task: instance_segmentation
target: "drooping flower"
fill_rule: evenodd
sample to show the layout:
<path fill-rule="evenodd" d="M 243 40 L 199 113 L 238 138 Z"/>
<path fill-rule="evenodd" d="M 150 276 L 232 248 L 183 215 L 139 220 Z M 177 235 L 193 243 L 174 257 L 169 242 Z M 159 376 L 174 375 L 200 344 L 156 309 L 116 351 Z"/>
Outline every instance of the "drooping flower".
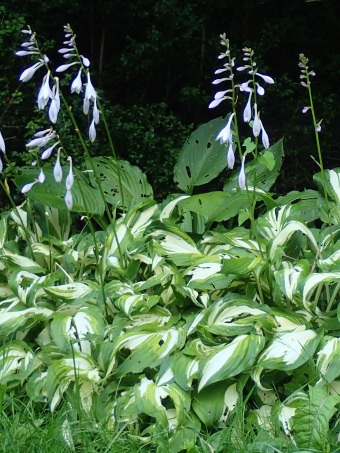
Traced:
<path fill-rule="evenodd" d="M 252 128 L 254 137 L 260 136 L 259 135 L 261 131 L 261 123 L 257 110 L 257 104 L 254 104 L 254 108 L 255 112 L 254 115 L 254 119 Z"/>
<path fill-rule="evenodd" d="M 95 124 L 95 120 L 93 119 L 89 128 L 89 137 L 92 143 L 93 142 L 94 142 L 96 138 L 96 131 Z"/>
<path fill-rule="evenodd" d="M 235 157 L 233 148 L 233 144 L 231 142 L 228 147 L 227 156 L 227 162 L 229 170 L 234 168 L 235 161 Z"/>
<path fill-rule="evenodd" d="M 68 68 L 74 65 L 78 65 L 80 64 L 77 60 L 76 62 L 68 63 L 70 64 L 60 65 L 60 66 L 56 68 L 56 72 L 63 72 L 67 70 Z"/>
<path fill-rule="evenodd" d="M 40 181 L 36 180 L 34 182 L 30 183 L 27 184 L 22 187 L 21 191 L 22 193 L 26 193 L 31 190 L 34 185 Z"/>
<path fill-rule="evenodd" d="M 73 81 L 71 85 L 71 93 L 76 92 L 78 95 L 82 90 L 82 79 L 81 81 L 82 68 L 81 68 L 78 73 L 78 74 L 74 80 Z"/>
<path fill-rule="evenodd" d="M 58 114 L 60 110 L 60 103 L 59 84 L 59 80 L 56 76 L 55 79 L 55 84 L 53 87 L 52 93 L 51 95 L 52 99 L 49 110 L 49 115 L 50 121 L 54 124 L 57 122 Z"/>
<path fill-rule="evenodd" d="M 45 160 L 49 158 L 50 157 L 53 150 L 60 142 L 58 141 L 51 146 L 45 150 L 43 152 L 40 157 L 43 160 Z"/>
<path fill-rule="evenodd" d="M 56 134 L 52 131 L 50 129 L 50 131 L 47 135 L 43 136 L 33 139 L 27 144 L 26 143 L 26 147 L 44 147 L 50 140 L 54 138 Z"/>
<path fill-rule="evenodd" d="M 90 60 L 82 55 L 81 56 L 82 62 L 85 67 L 89 67 L 90 65 Z"/>
<path fill-rule="evenodd" d="M 257 72 L 254 74 L 262 78 L 265 82 L 269 84 L 273 84 L 274 82 L 273 78 L 269 76 L 261 74 L 258 72 Z"/>
<path fill-rule="evenodd" d="M 0 157 L 0 173 L 2 173 L 3 169 L 3 163 Z"/>
<path fill-rule="evenodd" d="M 61 182 L 62 178 L 62 168 L 60 162 L 60 149 L 58 149 L 58 151 L 56 163 L 54 167 L 53 172 L 54 178 L 56 182 Z"/>
<path fill-rule="evenodd" d="M 220 132 L 216 138 L 216 140 L 220 140 L 221 145 L 223 143 L 232 142 L 232 138 L 231 125 L 233 117 L 236 114 L 234 113 L 233 112 L 230 116 L 228 121 L 226 125 Z"/>
<path fill-rule="evenodd" d="M 268 134 L 266 133 L 265 129 L 261 120 L 260 119 L 261 125 L 261 133 L 262 143 L 265 149 L 268 149 L 270 146 Z"/>
<path fill-rule="evenodd" d="M 250 91 L 249 94 L 248 101 L 244 110 L 243 115 L 244 122 L 250 123 L 249 122 L 251 119 L 251 115 L 252 111 L 251 104 L 252 91 Z"/>
<path fill-rule="evenodd" d="M 50 88 L 49 81 L 50 76 L 50 72 L 49 70 L 45 76 L 44 76 L 42 85 L 39 92 L 37 102 L 39 110 L 43 110 L 52 96 L 52 92 Z"/>
<path fill-rule="evenodd" d="M 66 187 L 67 191 L 70 191 L 72 189 L 74 182 L 74 177 L 72 169 L 72 159 L 69 155 L 68 159 L 70 162 L 70 166 L 69 173 L 66 179 Z"/>
<path fill-rule="evenodd" d="M 95 99 L 94 103 L 93 112 L 93 119 L 96 125 L 97 124 L 99 123 L 100 116 L 100 112 L 97 106 L 97 102 Z"/>
<path fill-rule="evenodd" d="M 238 181 L 239 187 L 243 190 L 247 189 L 246 188 L 246 179 L 244 166 L 245 164 L 245 156 L 242 157 L 241 169 L 239 174 Z"/>
<path fill-rule="evenodd" d="M 45 175 L 43 171 L 43 169 L 41 169 L 39 174 L 38 176 L 38 180 L 41 184 L 42 183 L 45 181 Z"/>
<path fill-rule="evenodd" d="M 71 190 L 67 190 L 65 197 L 65 203 L 68 209 L 71 210 L 73 206 L 73 196 Z"/>
<path fill-rule="evenodd" d="M 91 81 L 90 74 L 91 73 L 87 72 L 87 82 L 85 90 L 85 99 L 91 100 L 94 102 L 97 96 L 96 91 L 93 86 Z"/>

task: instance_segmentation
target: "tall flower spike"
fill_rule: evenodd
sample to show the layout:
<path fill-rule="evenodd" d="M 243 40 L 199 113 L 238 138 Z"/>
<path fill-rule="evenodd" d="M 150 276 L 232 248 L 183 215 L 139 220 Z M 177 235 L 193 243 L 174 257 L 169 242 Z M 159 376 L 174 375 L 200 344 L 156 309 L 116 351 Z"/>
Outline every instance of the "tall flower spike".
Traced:
<path fill-rule="evenodd" d="M 245 167 L 245 154 L 242 158 L 241 169 L 239 174 L 238 181 L 239 187 L 243 190 L 247 189 L 246 188 L 246 179 L 244 165 Z"/>

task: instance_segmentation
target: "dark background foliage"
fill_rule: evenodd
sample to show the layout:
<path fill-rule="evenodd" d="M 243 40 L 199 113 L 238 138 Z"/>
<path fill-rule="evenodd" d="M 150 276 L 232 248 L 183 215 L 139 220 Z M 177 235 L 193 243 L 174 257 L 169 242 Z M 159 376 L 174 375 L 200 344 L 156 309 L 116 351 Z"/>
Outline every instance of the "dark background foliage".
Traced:
<path fill-rule="evenodd" d="M 78 35 L 78 48 L 91 59 L 93 79 L 109 112 L 108 121 L 119 156 L 139 165 L 148 175 L 160 196 L 174 189 L 171 176 L 176 156 L 185 138 L 196 126 L 217 116 L 224 116 L 228 109 L 226 102 L 213 111 L 206 108 L 216 89 L 211 84 L 214 71 L 219 64 L 216 58 L 220 52 L 219 35 L 224 32 L 230 40 L 233 51 L 241 59 L 241 49 L 245 46 L 253 47 L 260 72 L 272 75 L 276 82 L 261 100 L 261 114 L 272 143 L 285 135 L 286 157 L 280 181 L 275 189 L 279 192 L 312 186 L 312 174 L 319 170 L 310 156 L 316 153 L 310 116 L 301 114 L 302 107 L 308 103 L 306 90 L 299 85 L 298 55 L 303 52 L 310 60 L 310 67 L 316 71 L 313 88 L 318 119 L 323 118 L 321 138 L 326 168 L 339 166 L 339 91 L 337 87 L 340 74 L 339 33 L 339 0 L 185 0 L 135 0 L 131 2 L 120 0 L 51 0 L 44 2 L 37 0 L 14 1 L 4 0 L 0 8 L 0 128 L 6 140 L 10 155 L 18 165 L 24 162 L 24 142 L 45 119 L 45 115 L 32 107 L 32 99 L 40 82 L 34 80 L 22 86 L 18 81 L 18 76 L 28 61 L 13 55 L 22 40 L 20 29 L 27 23 L 36 31 L 53 63 L 60 64 L 60 54 L 47 50 L 54 45 L 60 47 L 63 37 L 63 25 L 69 22 Z M 106 144 L 97 144 L 93 151 L 99 154 L 106 154 Z M 71 128 L 66 121 L 64 129 Z"/>

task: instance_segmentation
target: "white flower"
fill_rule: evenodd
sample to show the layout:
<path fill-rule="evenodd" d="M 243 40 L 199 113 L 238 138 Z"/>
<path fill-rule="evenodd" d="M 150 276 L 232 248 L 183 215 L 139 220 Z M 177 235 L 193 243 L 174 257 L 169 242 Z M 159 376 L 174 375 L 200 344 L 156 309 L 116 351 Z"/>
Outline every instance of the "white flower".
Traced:
<path fill-rule="evenodd" d="M 4 154 L 6 151 L 5 142 L 1 133 L 0 131 L 0 149 Z"/>
<path fill-rule="evenodd" d="M 226 126 L 222 129 L 216 138 L 216 140 L 220 140 L 221 145 L 223 143 L 231 142 L 232 140 L 231 125 L 233 117 L 236 114 L 232 113 L 230 116 Z"/>
<path fill-rule="evenodd" d="M 55 81 L 55 85 L 53 86 L 52 99 L 49 110 L 49 117 L 51 122 L 55 124 L 57 122 L 58 114 L 60 109 L 60 105 L 59 84 L 59 80 L 56 76 Z"/>
<path fill-rule="evenodd" d="M 243 190 L 245 190 L 246 186 L 246 179 L 244 167 L 245 163 L 245 156 L 242 157 L 241 169 L 239 174 L 238 181 L 239 187 Z"/>
<path fill-rule="evenodd" d="M 55 165 L 53 171 L 54 178 L 56 182 L 61 182 L 62 178 L 62 168 L 60 164 L 60 148 L 58 151 L 56 164 Z"/>
<path fill-rule="evenodd" d="M 89 137 L 92 143 L 96 138 L 96 133 L 95 124 L 95 120 L 93 119 L 89 128 Z"/>
<path fill-rule="evenodd" d="M 67 69 L 73 65 L 78 64 L 80 63 L 78 62 L 74 62 L 72 63 L 59 66 L 56 70 L 56 72 L 63 72 L 67 70 Z"/>
<path fill-rule="evenodd" d="M 84 97 L 83 106 L 83 111 L 85 115 L 87 115 L 89 111 L 90 104 L 89 99 L 85 98 Z"/>
<path fill-rule="evenodd" d="M 211 102 L 208 107 L 209 108 L 214 108 L 218 106 L 224 99 L 225 98 L 220 98 L 222 99 L 216 99 Z"/>
<path fill-rule="evenodd" d="M 31 190 L 31 188 L 39 181 L 37 180 L 33 182 L 28 184 L 24 185 L 21 190 L 22 193 L 26 193 Z"/>
<path fill-rule="evenodd" d="M 39 61 L 41 62 L 36 63 L 30 67 L 23 71 L 23 72 L 21 75 L 19 80 L 23 82 L 26 82 L 30 80 L 38 69 L 44 65 L 44 62 L 43 62 Z"/>
<path fill-rule="evenodd" d="M 306 106 L 308 107 L 304 107 L 302 110 L 302 113 L 305 113 L 310 110 L 311 107 L 310 106 Z"/>
<path fill-rule="evenodd" d="M 260 84 L 256 83 L 257 87 L 257 92 L 260 96 L 264 95 L 265 91 L 264 89 Z"/>
<path fill-rule="evenodd" d="M 87 71 L 87 82 L 85 92 L 85 99 L 91 100 L 94 102 L 97 96 L 96 92 L 92 84 L 89 71 L 88 73 Z"/>
<path fill-rule="evenodd" d="M 69 190 L 67 190 L 65 197 L 65 203 L 68 209 L 72 209 L 73 205 L 73 199 L 72 192 Z"/>
<path fill-rule="evenodd" d="M 71 93 L 76 92 L 78 95 L 82 90 L 82 79 L 81 81 L 82 67 L 79 71 L 77 76 L 73 81 L 71 85 Z"/>
<path fill-rule="evenodd" d="M 245 92 L 250 92 L 253 90 L 247 85 L 249 85 L 249 81 L 247 82 L 245 82 L 239 85 L 239 87 L 240 91 Z"/>
<path fill-rule="evenodd" d="M 227 159 L 228 167 L 229 169 L 233 169 L 235 162 L 235 157 L 233 149 L 233 144 L 230 142 L 228 149 L 227 155 Z"/>
<path fill-rule="evenodd" d="M 72 158 L 70 157 L 68 157 L 68 159 L 70 162 L 70 166 L 69 173 L 66 179 L 66 187 L 67 191 L 70 191 L 72 189 L 74 182 L 74 178 L 72 168 Z"/>
<path fill-rule="evenodd" d="M 35 50 L 26 51 L 22 50 L 21 50 L 14 53 L 18 56 L 23 56 L 35 54 L 39 54 L 39 52 Z"/>
<path fill-rule="evenodd" d="M 96 125 L 97 123 L 98 125 L 100 118 L 100 112 L 97 106 L 97 103 L 95 99 L 94 103 L 93 112 L 93 119 Z"/>
<path fill-rule="evenodd" d="M 45 180 L 45 175 L 42 169 L 41 169 L 38 177 L 38 181 L 41 183 L 43 183 Z"/>
<path fill-rule="evenodd" d="M 41 155 L 41 159 L 44 160 L 48 159 L 50 157 L 53 150 L 60 142 L 58 141 L 55 143 L 50 147 L 43 151 L 43 153 Z"/>
<path fill-rule="evenodd" d="M 89 67 L 90 65 L 90 60 L 82 55 L 81 56 L 82 62 L 85 67 Z"/>
<path fill-rule="evenodd" d="M 252 128 L 254 137 L 260 136 L 259 135 L 261 131 L 261 122 L 259 118 L 259 116 L 257 110 L 257 106 L 258 105 L 254 104 L 254 108 L 255 112 L 254 117 L 253 126 Z"/>
<path fill-rule="evenodd" d="M 273 84 L 274 82 L 273 78 L 272 78 L 269 76 L 261 74 L 257 72 L 256 72 L 255 76 L 256 75 L 262 78 L 265 82 L 269 84 Z"/>
<path fill-rule="evenodd" d="M 32 140 L 27 144 L 26 143 L 26 147 L 42 147 L 46 145 L 51 139 L 55 137 L 55 133 L 53 132 L 51 133 L 50 133 L 44 137 L 40 137 Z"/>
<path fill-rule="evenodd" d="M 265 149 L 268 149 L 270 146 L 268 135 L 265 130 L 263 126 L 263 124 L 261 120 L 260 119 L 261 125 L 261 132 L 262 132 L 261 136 L 262 140 L 262 143 Z"/>
<path fill-rule="evenodd" d="M 250 123 L 249 122 L 251 118 L 251 114 L 252 112 L 251 103 L 252 91 L 250 91 L 249 94 L 248 101 L 244 110 L 243 115 L 244 122 Z"/>
<path fill-rule="evenodd" d="M 3 164 L 1 158 L 0 159 L 0 173 L 2 173 L 3 169 Z"/>
<path fill-rule="evenodd" d="M 44 76 L 42 85 L 38 95 L 37 103 L 40 110 L 44 109 L 48 102 L 50 97 L 52 97 L 52 93 L 49 84 L 50 72 L 49 70 L 45 76 Z"/>

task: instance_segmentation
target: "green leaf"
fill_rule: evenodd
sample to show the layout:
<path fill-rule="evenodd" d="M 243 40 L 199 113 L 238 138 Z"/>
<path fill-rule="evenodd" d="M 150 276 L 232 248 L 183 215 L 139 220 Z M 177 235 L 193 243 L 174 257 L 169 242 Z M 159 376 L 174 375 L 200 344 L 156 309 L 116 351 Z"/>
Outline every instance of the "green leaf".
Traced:
<path fill-rule="evenodd" d="M 257 365 L 265 369 L 269 369 L 289 371 L 297 368 L 309 360 L 311 360 L 320 341 L 323 335 L 322 331 L 318 333 L 311 329 L 303 330 L 304 326 L 291 332 L 286 332 L 277 334 L 266 349 L 262 353 L 258 360 Z"/>
<path fill-rule="evenodd" d="M 76 283 L 71 283 L 57 286 L 53 286 L 45 287 L 44 290 L 49 294 L 65 301 L 84 301 L 88 300 L 93 297 L 95 293 L 91 287 L 87 284 L 79 282 L 74 282 Z"/>
<path fill-rule="evenodd" d="M 253 365 L 257 355 L 263 347 L 265 342 L 264 337 L 258 335 L 250 334 L 237 336 L 233 341 L 226 345 L 216 347 L 214 352 L 209 354 L 208 357 L 201 361 L 199 365 L 199 382 L 198 391 L 211 384 L 237 375 Z"/>
<path fill-rule="evenodd" d="M 275 159 L 273 153 L 270 151 L 267 150 L 265 151 L 259 155 L 258 162 L 266 167 L 267 167 L 268 170 L 271 171 L 274 169 L 275 165 Z"/>
<path fill-rule="evenodd" d="M 336 406 L 340 401 L 339 395 L 329 395 L 324 389 L 309 386 L 309 396 L 305 398 L 301 398 L 299 402 L 295 404 L 297 407 L 292 418 L 292 429 L 294 433 L 294 439 L 300 448 L 318 449 L 318 451 L 324 451 L 324 447 L 329 441 L 329 426 L 330 420 L 336 411 Z"/>
<path fill-rule="evenodd" d="M 329 383 L 335 380 L 340 374 L 340 339 L 338 338 L 328 336 L 323 338 L 321 346 L 317 354 L 317 358 L 316 367 L 318 369 L 320 376 L 320 383 Z"/>
<path fill-rule="evenodd" d="M 40 321 L 44 321 L 49 319 L 53 316 L 53 311 L 46 308 L 33 307 L 22 310 L 14 311 L 0 310 L 0 335 L 8 335 L 11 333 L 15 332 L 29 321 L 30 328 L 32 328 L 35 323 Z"/>
<path fill-rule="evenodd" d="M 175 182 L 181 190 L 188 194 L 192 193 L 193 187 L 202 185 L 207 183 L 219 175 L 226 166 L 226 146 L 215 139 L 221 129 L 224 127 L 228 118 L 225 119 L 215 119 L 202 125 L 195 131 L 191 135 L 180 152 L 174 172 L 174 178 Z"/>
<path fill-rule="evenodd" d="M 145 174 L 137 167 L 132 165 L 127 161 L 121 160 L 117 161 L 109 157 L 92 157 L 91 162 L 87 161 L 87 165 L 89 170 L 94 166 L 107 202 L 110 204 L 115 205 L 124 203 L 123 207 L 127 209 L 132 202 L 139 201 L 144 198 L 153 198 L 153 193 L 152 188 L 148 182 Z M 90 179 L 92 184 L 97 187 L 97 183 L 94 173 L 90 172 Z M 123 193 L 119 193 L 122 186 Z"/>

